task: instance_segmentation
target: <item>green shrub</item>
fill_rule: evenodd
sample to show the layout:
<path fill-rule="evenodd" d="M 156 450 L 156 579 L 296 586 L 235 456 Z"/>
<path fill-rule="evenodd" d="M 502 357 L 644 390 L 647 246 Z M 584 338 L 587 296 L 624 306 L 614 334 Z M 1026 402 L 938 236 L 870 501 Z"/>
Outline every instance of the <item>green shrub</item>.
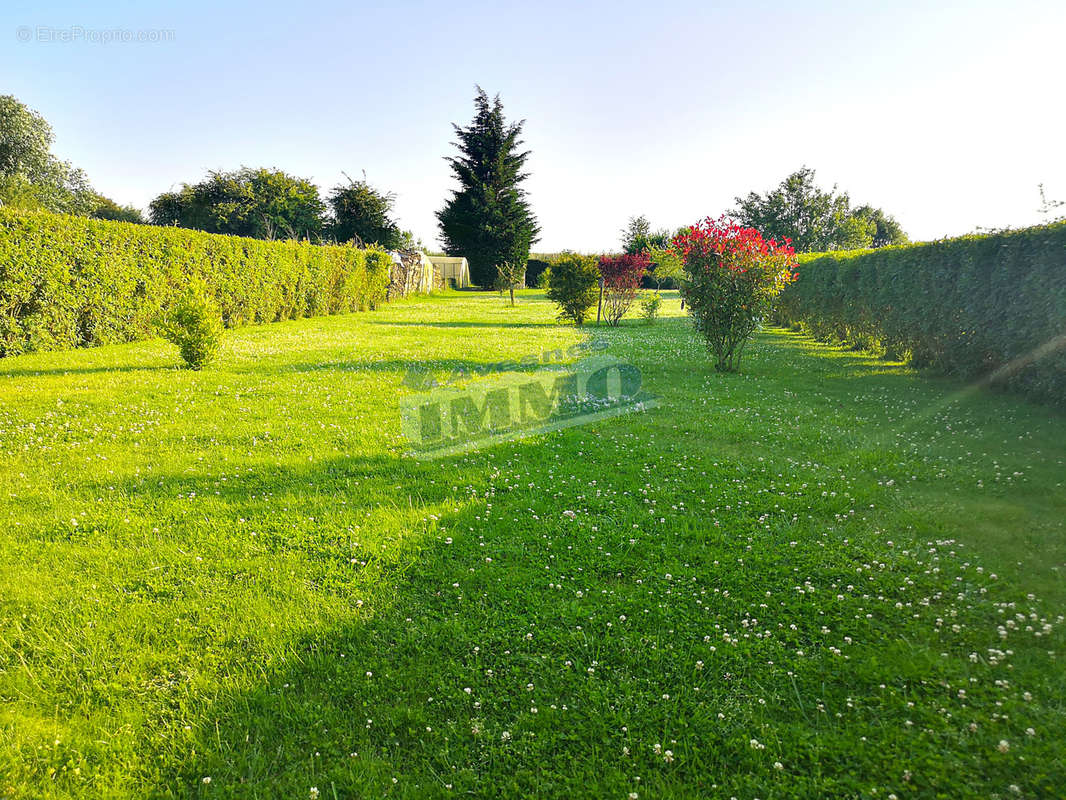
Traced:
<path fill-rule="evenodd" d="M 550 287 L 551 273 L 550 267 L 542 271 L 537 277 L 535 287 L 545 291 Z"/>
<path fill-rule="evenodd" d="M 560 318 L 572 321 L 577 325 L 582 325 L 590 308 L 597 303 L 597 291 L 600 275 L 596 258 L 571 252 L 563 252 L 551 266 L 551 279 L 546 296 L 560 307 Z"/>
<path fill-rule="evenodd" d="M 645 292 L 640 302 L 641 312 L 644 319 L 648 324 L 653 324 L 658 317 L 662 303 L 662 298 L 658 291 L 653 292 Z"/>
<path fill-rule="evenodd" d="M 225 327 L 374 308 L 384 300 L 392 261 L 379 247 L 361 251 L 353 246 L 321 246 L 295 241 L 268 241 L 187 230 L 0 208 L 0 357 L 35 350 L 56 350 L 154 337 L 153 322 L 182 295 L 190 282 L 200 282 L 218 307 Z"/>
<path fill-rule="evenodd" d="M 218 349 L 222 333 L 221 315 L 218 308 L 201 288 L 190 288 L 180 299 L 159 324 L 160 331 L 164 338 L 178 346 L 181 355 L 190 369 L 199 370 L 212 360 Z"/>
<path fill-rule="evenodd" d="M 778 321 L 789 326 L 800 324 L 822 341 L 875 349 L 890 358 L 908 359 L 912 364 L 971 380 L 978 379 L 1061 405 L 1066 394 L 1066 234 L 1066 222 L 1014 231 L 872 250 L 801 256 L 797 281 L 785 289 L 778 304 Z"/>

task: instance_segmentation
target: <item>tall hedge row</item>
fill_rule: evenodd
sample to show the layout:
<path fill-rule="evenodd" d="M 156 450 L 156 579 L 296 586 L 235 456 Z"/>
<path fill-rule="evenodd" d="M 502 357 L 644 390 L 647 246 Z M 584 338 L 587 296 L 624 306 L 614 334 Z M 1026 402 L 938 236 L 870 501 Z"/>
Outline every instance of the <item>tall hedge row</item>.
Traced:
<path fill-rule="evenodd" d="M 797 279 L 780 297 L 778 312 L 782 323 L 801 323 L 820 339 L 865 347 L 883 347 L 888 356 L 909 358 L 913 364 L 969 379 L 984 379 L 1044 401 L 1066 404 L 1066 222 L 1014 231 L 874 250 L 820 254 L 801 257 Z"/>
<path fill-rule="evenodd" d="M 112 343 L 153 337 L 154 321 L 191 282 L 202 283 L 218 303 L 226 327 L 367 309 L 384 301 L 391 265 L 390 256 L 380 249 L 361 250 L 350 246 L 322 246 L 292 241 L 267 241 L 193 231 L 0 208 L 0 357 L 35 350 L 53 350 Z"/>

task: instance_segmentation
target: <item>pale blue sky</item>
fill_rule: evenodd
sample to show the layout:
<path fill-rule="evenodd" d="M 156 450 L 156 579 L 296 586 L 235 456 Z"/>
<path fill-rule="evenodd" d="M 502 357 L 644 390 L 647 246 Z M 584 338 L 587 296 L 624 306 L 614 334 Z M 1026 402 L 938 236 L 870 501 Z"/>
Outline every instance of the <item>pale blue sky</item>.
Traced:
<path fill-rule="evenodd" d="M 1053 197 L 1066 199 L 1063 96 L 1066 2 L 762 2 L 750 3 L 676 2 L 389 2 L 62 2 L 6 0 L 0 10 L 0 87 L 42 113 L 55 127 L 57 153 L 85 169 L 98 189 L 120 202 L 144 207 L 154 195 L 215 168 L 275 166 L 330 187 L 347 172 L 396 193 L 399 222 L 433 245 L 437 232 L 434 214 L 454 184 L 442 156 L 451 153 L 452 123 L 470 119 L 475 82 L 501 95 L 509 115 L 526 119 L 530 199 L 544 231 L 538 250 L 614 248 L 627 217 L 644 212 L 656 226 L 673 227 L 728 210 L 735 195 L 768 188 L 804 163 L 816 169 L 820 179 L 895 215 L 913 237 L 924 239 L 1037 221 L 1037 183 L 1044 182 Z M 136 43 L 86 41 L 92 30 L 172 30 L 172 42 Z M 80 25 L 82 41 L 39 42 L 38 26 L 67 31 Z"/>

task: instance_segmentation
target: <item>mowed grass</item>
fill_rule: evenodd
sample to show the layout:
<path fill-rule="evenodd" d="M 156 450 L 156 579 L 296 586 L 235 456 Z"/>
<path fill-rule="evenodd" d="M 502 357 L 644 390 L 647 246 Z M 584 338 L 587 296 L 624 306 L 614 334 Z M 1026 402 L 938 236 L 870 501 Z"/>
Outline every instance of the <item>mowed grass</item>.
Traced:
<path fill-rule="evenodd" d="M 774 329 L 758 335 L 739 375 L 717 375 L 672 298 L 660 324 L 577 330 L 559 325 L 541 295 L 529 291 L 514 310 L 495 294 L 465 294 L 397 303 L 373 313 L 289 322 L 228 332 L 219 364 L 201 374 L 180 370 L 173 349 L 160 341 L 0 360 L 0 798 L 706 797 L 710 798 L 1066 797 L 1066 681 L 1063 612 L 1066 595 L 1066 418 L 1016 399 L 979 392 Z M 658 409 L 428 462 L 406 457 L 398 410 L 409 368 L 450 374 L 575 344 L 593 336 L 640 369 Z"/>

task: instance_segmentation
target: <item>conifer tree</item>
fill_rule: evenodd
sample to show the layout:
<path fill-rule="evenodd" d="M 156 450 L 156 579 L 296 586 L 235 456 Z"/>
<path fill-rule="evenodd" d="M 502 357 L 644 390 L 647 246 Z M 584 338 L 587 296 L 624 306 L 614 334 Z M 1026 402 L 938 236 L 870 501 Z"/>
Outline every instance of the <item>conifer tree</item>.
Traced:
<path fill-rule="evenodd" d="M 522 170 L 530 151 L 520 151 L 523 122 L 507 123 L 498 94 L 492 101 L 479 85 L 475 99 L 475 116 L 468 127 L 454 126 L 460 155 L 446 158 L 461 185 L 437 215 L 445 250 L 450 255 L 464 256 L 468 259 L 472 281 L 483 287 L 492 287 L 497 277 L 497 266 L 506 263 L 527 263 L 530 246 L 538 239 L 539 229 L 520 184 L 528 175 Z"/>

